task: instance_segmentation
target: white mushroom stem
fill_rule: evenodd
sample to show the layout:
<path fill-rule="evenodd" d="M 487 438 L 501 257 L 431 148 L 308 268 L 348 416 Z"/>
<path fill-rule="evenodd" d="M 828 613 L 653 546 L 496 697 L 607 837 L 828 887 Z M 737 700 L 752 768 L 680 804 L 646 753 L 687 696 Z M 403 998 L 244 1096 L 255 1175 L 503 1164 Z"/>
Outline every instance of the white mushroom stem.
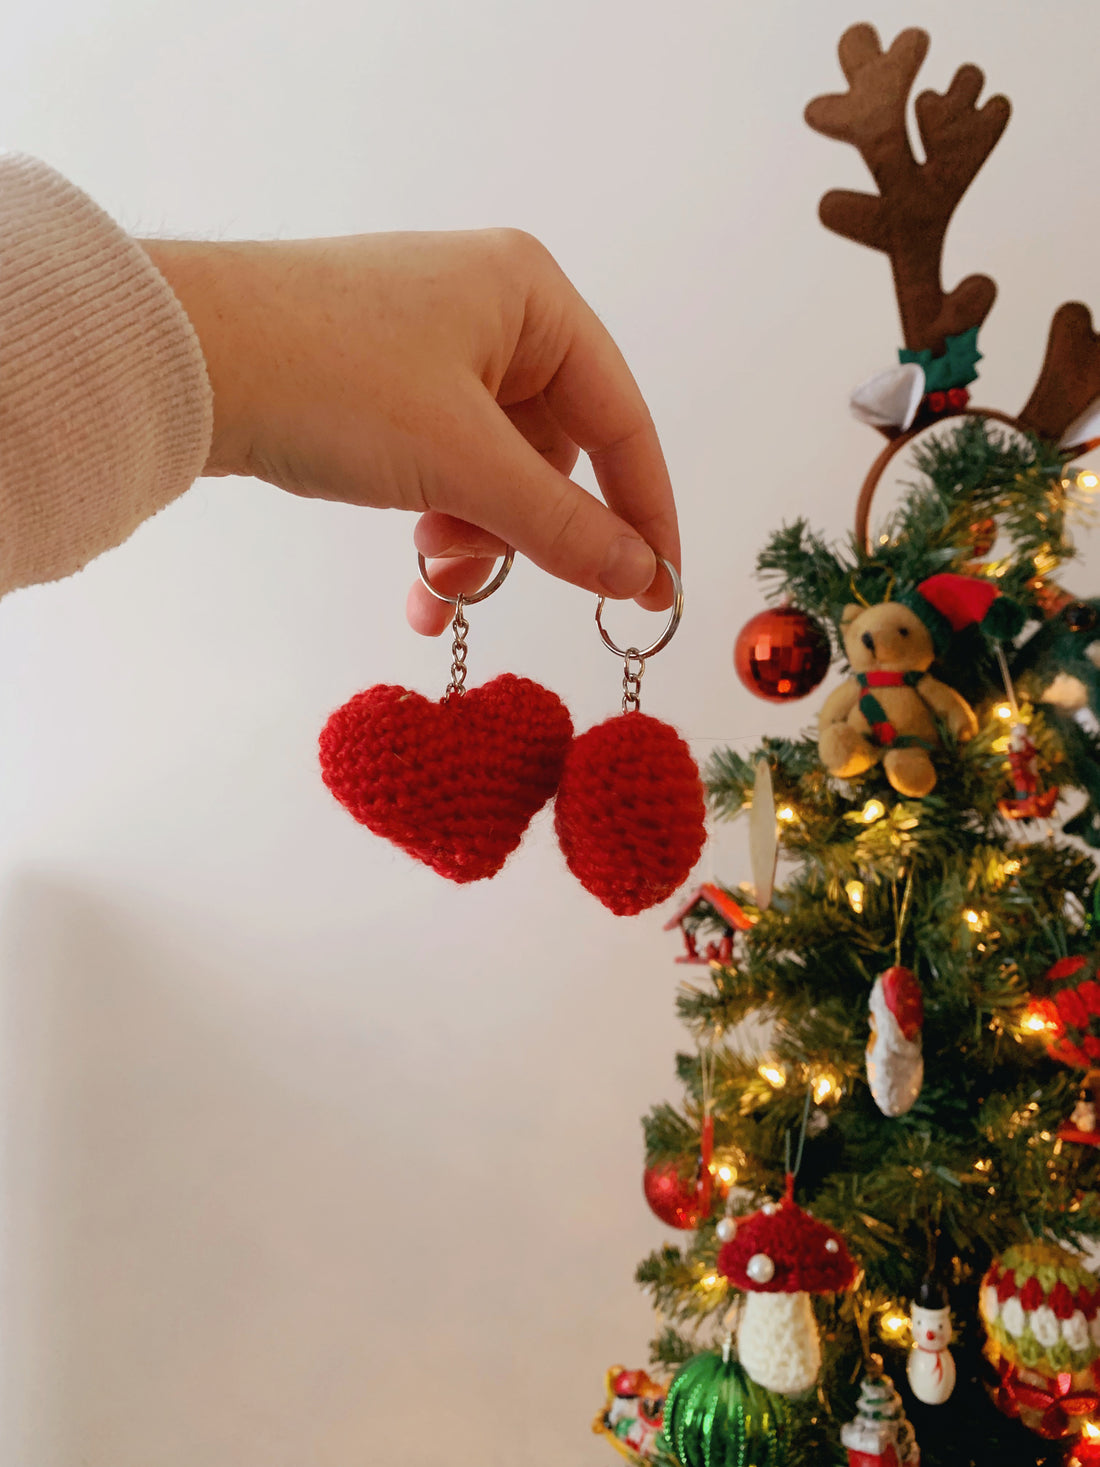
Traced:
<path fill-rule="evenodd" d="M 817 1325 L 809 1293 L 749 1292 L 745 1295 L 738 1333 L 738 1352 L 741 1362 L 751 1379 L 766 1389 L 787 1395 L 797 1395 L 813 1388 L 821 1367 L 821 1352 Z"/>

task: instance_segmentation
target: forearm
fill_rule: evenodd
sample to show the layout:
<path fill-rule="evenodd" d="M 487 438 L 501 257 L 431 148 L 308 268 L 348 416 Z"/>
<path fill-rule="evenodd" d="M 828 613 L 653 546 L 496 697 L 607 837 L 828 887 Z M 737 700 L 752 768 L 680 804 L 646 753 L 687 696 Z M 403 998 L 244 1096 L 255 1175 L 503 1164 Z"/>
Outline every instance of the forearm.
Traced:
<path fill-rule="evenodd" d="M 204 469 L 211 435 L 211 394 L 199 342 L 181 306 L 145 251 L 78 189 L 37 159 L 0 154 L 0 592 L 73 574 L 101 552 L 124 541 L 143 520 L 183 492 Z"/>

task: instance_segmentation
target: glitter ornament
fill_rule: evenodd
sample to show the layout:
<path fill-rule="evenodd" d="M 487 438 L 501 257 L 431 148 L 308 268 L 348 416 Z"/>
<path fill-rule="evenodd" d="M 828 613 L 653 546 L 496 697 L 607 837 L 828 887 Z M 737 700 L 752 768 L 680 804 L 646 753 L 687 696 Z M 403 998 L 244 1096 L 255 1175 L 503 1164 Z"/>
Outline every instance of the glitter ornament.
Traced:
<path fill-rule="evenodd" d="M 648 1166 L 643 1175 L 643 1189 L 649 1206 L 658 1218 L 669 1226 L 683 1230 L 695 1230 L 701 1221 L 710 1215 L 714 1194 L 714 1179 L 712 1171 L 714 1124 L 713 1115 L 709 1114 L 704 1119 L 700 1143 L 700 1154 L 694 1173 L 690 1178 L 683 1175 L 675 1162 Z"/>
<path fill-rule="evenodd" d="M 1042 1437 L 1057 1439 L 1078 1433 L 1085 1418 L 1100 1408 L 1100 1283 L 1073 1254 L 1053 1243 L 1027 1243 L 1008 1248 L 991 1266 L 982 1280 L 978 1307 L 987 1332 L 986 1354 L 998 1372 L 999 1382 L 992 1395 L 996 1405 L 1007 1416 L 1017 1418 Z"/>
<path fill-rule="evenodd" d="M 783 606 L 764 610 L 749 620 L 737 636 L 734 653 L 734 665 L 739 678 L 748 689 L 763 699 L 776 702 L 793 701 L 806 696 L 822 682 L 830 666 L 831 650 L 828 635 L 818 622 L 797 608 Z"/>
<path fill-rule="evenodd" d="M 788 1403 L 757 1385 L 731 1356 L 728 1340 L 722 1352 L 709 1352 L 695 1357 L 682 1367 L 671 1384 L 665 1406 L 661 1444 L 682 1467 L 780 1467 L 785 1459 L 784 1437 L 789 1425 Z"/>

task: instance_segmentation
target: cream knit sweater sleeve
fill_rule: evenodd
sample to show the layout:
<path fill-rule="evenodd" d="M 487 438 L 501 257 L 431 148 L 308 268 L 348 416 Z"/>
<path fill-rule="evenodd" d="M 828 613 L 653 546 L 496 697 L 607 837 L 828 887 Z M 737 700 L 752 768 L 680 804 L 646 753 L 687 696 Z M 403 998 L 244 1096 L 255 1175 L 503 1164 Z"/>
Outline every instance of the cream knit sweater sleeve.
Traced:
<path fill-rule="evenodd" d="M 21 154 L 0 153 L 0 592 L 71 575 L 103 551 L 124 541 L 142 521 L 182 493 L 203 472 L 212 432 L 212 395 L 200 343 L 179 301 L 142 248 L 80 190 L 42 162 Z"/>

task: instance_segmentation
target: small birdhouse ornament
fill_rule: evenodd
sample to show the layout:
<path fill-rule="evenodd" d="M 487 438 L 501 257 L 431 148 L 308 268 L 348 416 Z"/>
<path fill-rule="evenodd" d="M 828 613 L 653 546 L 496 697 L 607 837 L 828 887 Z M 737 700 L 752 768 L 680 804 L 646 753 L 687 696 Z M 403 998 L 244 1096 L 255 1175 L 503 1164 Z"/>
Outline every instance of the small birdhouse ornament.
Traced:
<path fill-rule="evenodd" d="M 945 1295 L 940 1285 L 928 1277 L 922 1283 L 917 1299 L 912 1303 L 910 1315 L 912 1342 L 907 1368 L 910 1389 L 918 1400 L 929 1405 L 943 1404 L 951 1396 L 956 1380 L 956 1367 L 949 1348 L 953 1335 L 950 1312 Z"/>

